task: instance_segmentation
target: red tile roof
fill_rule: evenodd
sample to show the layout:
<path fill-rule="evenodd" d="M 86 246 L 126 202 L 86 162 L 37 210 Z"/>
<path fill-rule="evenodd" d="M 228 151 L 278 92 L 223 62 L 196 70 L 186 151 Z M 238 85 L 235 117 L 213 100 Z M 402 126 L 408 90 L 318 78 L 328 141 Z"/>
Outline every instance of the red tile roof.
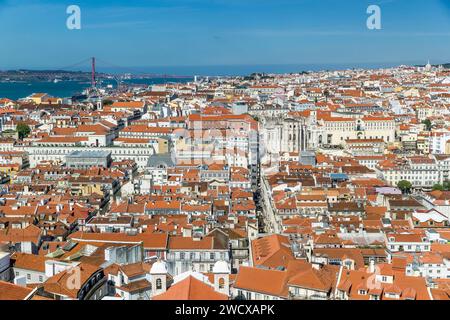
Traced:
<path fill-rule="evenodd" d="M 166 292 L 159 295 L 153 297 L 153 300 L 228 300 L 228 296 L 224 294 L 215 291 L 212 286 L 201 281 L 191 275 L 188 276 L 188 277 L 172 285 Z"/>

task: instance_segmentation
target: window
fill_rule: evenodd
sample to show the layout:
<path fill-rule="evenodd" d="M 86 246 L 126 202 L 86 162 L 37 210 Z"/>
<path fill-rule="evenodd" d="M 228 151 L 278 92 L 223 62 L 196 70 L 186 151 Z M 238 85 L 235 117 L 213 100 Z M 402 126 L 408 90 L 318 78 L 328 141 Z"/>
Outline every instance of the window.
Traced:
<path fill-rule="evenodd" d="M 157 290 L 161 290 L 162 288 L 162 281 L 159 277 L 156 281 L 156 288 Z"/>
<path fill-rule="evenodd" d="M 27 274 L 27 280 L 31 280 L 31 274 Z"/>
<path fill-rule="evenodd" d="M 220 278 L 219 281 L 219 289 L 224 289 L 225 285 L 225 281 L 224 278 Z"/>

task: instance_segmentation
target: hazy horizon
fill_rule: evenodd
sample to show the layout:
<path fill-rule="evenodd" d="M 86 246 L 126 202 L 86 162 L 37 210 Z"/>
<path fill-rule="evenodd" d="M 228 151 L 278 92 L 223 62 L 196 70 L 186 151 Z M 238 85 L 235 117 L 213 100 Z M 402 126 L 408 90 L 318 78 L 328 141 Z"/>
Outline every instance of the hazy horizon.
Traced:
<path fill-rule="evenodd" d="M 200 75 L 198 76 L 243 75 L 254 73 L 295 73 L 305 71 L 311 71 L 315 72 L 322 71 L 336 71 L 352 69 L 379 69 L 397 67 L 401 65 L 413 66 L 418 65 L 424 65 L 429 61 L 410 61 L 387 62 L 347 63 L 324 63 L 316 64 L 312 63 L 296 64 L 244 64 L 222 65 L 177 65 L 157 66 L 103 67 L 97 64 L 97 72 L 111 74 L 121 74 L 130 73 L 135 75 L 146 74 L 166 74 L 190 76 Z M 47 66 L 37 67 L 20 67 L 0 69 L 0 71 L 28 70 L 33 71 L 62 71 L 85 72 L 90 72 L 90 65 L 86 64 L 86 66 L 80 67 L 73 69 Z M 431 64 L 435 65 L 446 64 L 450 63 L 450 57 L 448 61 L 430 61 Z"/>

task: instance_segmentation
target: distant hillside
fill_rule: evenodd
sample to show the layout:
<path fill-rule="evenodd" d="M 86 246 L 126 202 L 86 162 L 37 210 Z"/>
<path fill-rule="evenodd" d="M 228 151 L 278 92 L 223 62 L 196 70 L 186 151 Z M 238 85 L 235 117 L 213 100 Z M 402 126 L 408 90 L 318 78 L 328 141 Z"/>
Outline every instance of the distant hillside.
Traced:
<path fill-rule="evenodd" d="M 14 70 L 0 71 L 0 81 L 53 81 L 54 79 L 65 80 L 90 81 L 91 77 L 91 72 L 77 71 L 53 70 L 26 70 L 22 69 L 20 70 Z M 102 73 L 97 73 L 97 79 L 107 76 Z"/>

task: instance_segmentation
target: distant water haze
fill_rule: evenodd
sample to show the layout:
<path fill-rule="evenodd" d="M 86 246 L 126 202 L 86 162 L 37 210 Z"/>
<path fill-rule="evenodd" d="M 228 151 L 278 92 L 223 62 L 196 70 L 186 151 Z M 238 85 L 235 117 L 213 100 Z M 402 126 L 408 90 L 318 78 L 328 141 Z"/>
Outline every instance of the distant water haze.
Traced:
<path fill-rule="evenodd" d="M 128 74 L 141 75 L 145 74 L 183 76 L 191 77 L 196 76 L 241 76 L 248 75 L 252 73 L 298 73 L 304 71 L 346 70 L 347 69 L 375 69 L 396 67 L 402 65 L 426 65 L 427 59 L 423 61 L 380 62 L 354 63 L 342 63 L 338 64 L 322 63 L 277 64 L 233 65 L 220 65 L 184 66 L 132 66 L 108 67 L 97 64 L 97 71 L 102 73 L 117 74 Z M 46 67 L 20 68 L 8 68 L 11 69 L 51 70 L 60 70 L 60 68 L 54 68 L 47 66 Z M 61 69 L 69 71 L 81 71 L 86 72 L 90 71 L 90 66 L 86 65 L 75 69 Z M 450 62 L 450 61 L 430 61 L 434 64 L 442 64 Z"/>
<path fill-rule="evenodd" d="M 15 100 L 26 97 L 34 93 L 46 93 L 52 96 L 65 98 L 74 96 L 74 95 L 82 93 L 84 89 L 88 88 L 90 84 L 84 81 L 61 81 L 56 83 L 45 81 L 35 81 L 33 82 L 0 82 L 0 98 L 4 98 L 4 97 Z M 193 79 L 182 79 L 160 78 L 155 78 L 153 79 L 135 79 L 125 80 L 124 82 L 131 84 L 141 84 L 145 85 L 160 84 L 170 82 L 186 82 Z M 111 84 L 116 88 L 116 82 L 105 81 L 106 84 Z"/>
<path fill-rule="evenodd" d="M 145 67 L 134 67 L 129 69 L 139 70 L 143 73 L 180 75 L 193 76 L 242 76 L 254 73 L 273 73 L 277 74 L 290 73 L 298 73 L 304 71 L 346 70 L 347 69 L 370 69 L 387 68 L 399 66 L 403 64 L 411 65 L 422 64 L 426 64 L 428 61 L 416 61 L 405 63 L 398 62 L 388 63 L 356 63 L 334 64 L 276 64 L 254 65 L 225 65 L 203 66 L 189 66 Z M 105 69 L 105 72 L 114 73 L 122 73 L 121 69 Z"/>

